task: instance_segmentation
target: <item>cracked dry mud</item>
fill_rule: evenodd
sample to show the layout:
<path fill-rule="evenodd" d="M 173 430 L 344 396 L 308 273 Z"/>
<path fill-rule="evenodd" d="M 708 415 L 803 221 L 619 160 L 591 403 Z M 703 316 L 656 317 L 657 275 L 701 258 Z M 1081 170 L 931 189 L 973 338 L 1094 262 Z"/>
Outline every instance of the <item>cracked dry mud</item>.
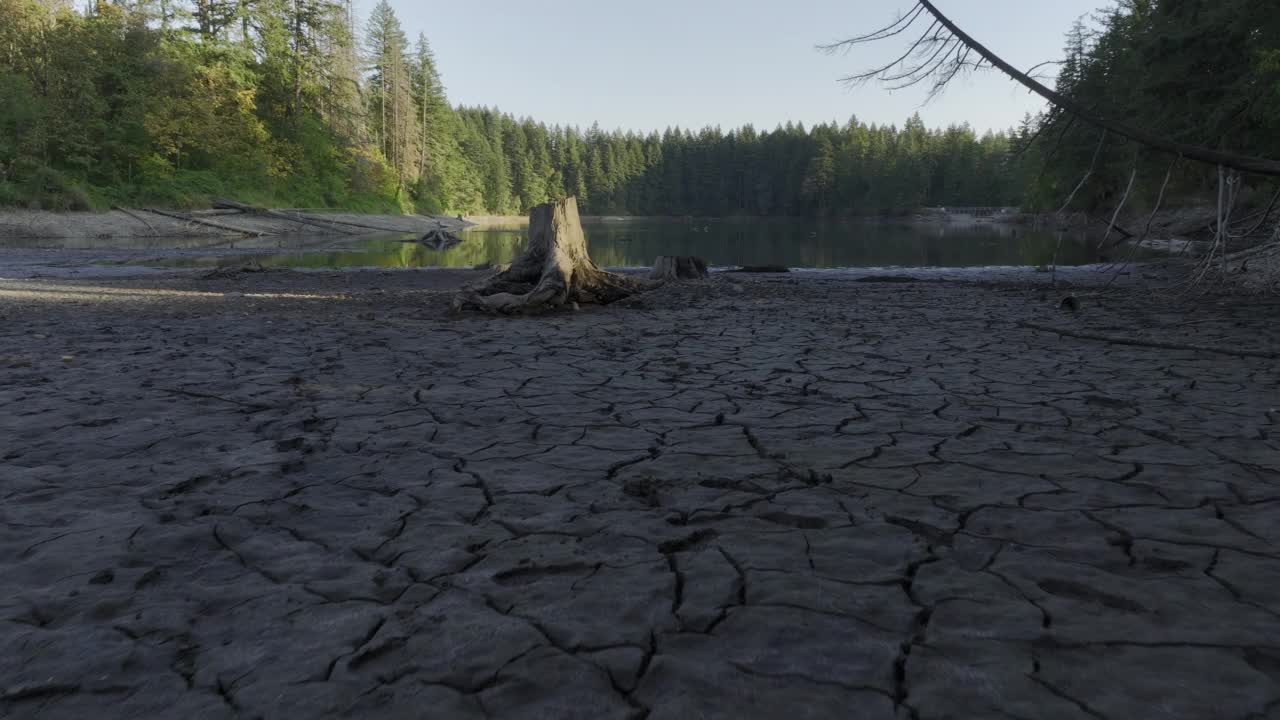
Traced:
<path fill-rule="evenodd" d="M 524 319 L 445 318 L 443 295 L 413 291 L 429 276 L 456 285 L 465 275 L 270 273 L 246 278 L 0 282 L 0 578 L 0 714 L 7 717 L 856 718 L 1280 718 L 1280 383 L 1274 361 L 1088 342 L 1017 327 L 1022 318 L 1236 347 L 1275 347 L 1280 341 L 1276 305 L 1197 303 L 1195 314 L 1136 296 L 1091 308 L 1078 320 L 1055 316 L 1032 290 L 954 284 L 876 285 L 834 280 L 717 282 L 661 291 L 638 305 Z M 204 295 L 142 293 L 156 287 Z"/>

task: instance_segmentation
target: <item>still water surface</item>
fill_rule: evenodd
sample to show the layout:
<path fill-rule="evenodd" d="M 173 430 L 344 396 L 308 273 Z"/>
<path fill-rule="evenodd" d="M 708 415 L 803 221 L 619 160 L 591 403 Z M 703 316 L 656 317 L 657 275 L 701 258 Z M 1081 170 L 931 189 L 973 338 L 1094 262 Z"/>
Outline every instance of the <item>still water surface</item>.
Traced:
<path fill-rule="evenodd" d="M 649 267 L 659 255 L 694 255 L 704 258 L 711 266 L 774 265 L 802 268 L 1033 266 L 1051 264 L 1060 236 L 1056 232 L 989 223 L 971 225 L 820 222 L 797 220 L 674 221 L 634 219 L 585 223 L 591 255 L 599 265 L 609 267 Z M 505 264 L 524 247 L 526 227 L 515 225 L 474 227 L 462 233 L 463 243 L 441 252 L 397 236 L 368 239 L 272 238 L 214 246 L 216 255 L 169 258 L 156 262 L 168 266 L 191 267 L 238 264 L 251 258 L 226 252 L 235 249 L 253 250 L 252 260 L 269 267 L 314 268 L 386 267 L 390 268 L 469 267 L 484 263 Z M 1081 265 L 1107 260 L 1076 234 L 1061 238 L 1060 265 Z"/>

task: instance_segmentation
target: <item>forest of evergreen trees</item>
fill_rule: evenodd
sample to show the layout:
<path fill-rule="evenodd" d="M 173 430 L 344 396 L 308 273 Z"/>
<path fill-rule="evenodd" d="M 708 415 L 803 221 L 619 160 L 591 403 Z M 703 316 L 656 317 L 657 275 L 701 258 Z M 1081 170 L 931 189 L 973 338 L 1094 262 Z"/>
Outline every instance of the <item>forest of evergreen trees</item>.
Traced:
<path fill-rule="evenodd" d="M 1172 141 L 1246 155 L 1280 159 L 1280 3 L 1273 0 L 1118 0 L 1088 23 L 1078 22 L 1068 35 L 1057 80 L 1057 90 L 1095 112 Z M 1088 173 L 1089 179 L 1075 196 L 1073 207 L 1094 210 L 1115 207 L 1134 177 L 1130 207 L 1153 207 L 1168 176 L 1165 204 L 1212 203 L 1217 193 L 1217 168 L 1145 149 L 1055 110 L 1037 118 L 1019 131 L 1038 135 L 1022 158 L 1026 206 L 1057 209 Z M 1271 191 L 1265 178 L 1243 177 L 1242 186 L 1256 191 L 1249 203 L 1265 202 Z"/>
<path fill-rule="evenodd" d="M 357 21 L 348 0 L 125 0 L 75 10 L 64 0 L 0 0 L 0 203 L 59 209 L 99 208 L 111 204 L 197 206 L 218 195 L 274 206 L 351 208 L 356 210 L 510 214 L 566 194 L 576 195 L 588 214 L 747 215 L 864 215 L 906 212 L 923 205 L 1023 205 L 1029 208 L 1057 207 L 1087 168 L 1099 141 L 1098 132 L 1057 112 L 1026 120 L 1015 131 L 979 135 L 967 126 L 929 130 L 917 115 L 898 127 L 857 122 L 757 129 L 678 129 L 649 134 L 545 125 L 490 109 L 451 107 L 426 36 L 409 37 L 385 0 Z M 1273 156 L 1280 150 L 1280 4 L 1247 0 L 1125 0 L 1099 19 L 1097 32 L 1078 25 L 1069 39 L 1059 89 L 1106 111 L 1183 140 Z M 1146 188 L 1157 185 L 1170 160 L 1111 142 L 1094 181 L 1076 202 L 1087 209 L 1107 205 L 1137 163 Z M 1178 170 L 1178 188 L 1191 193 L 1205 183 L 1203 167 Z"/>
<path fill-rule="evenodd" d="M 48 0 L 0 0 L 0 203 L 72 209 L 131 203 L 198 205 L 214 194 L 279 206 L 464 213 L 522 213 L 533 205 L 566 194 L 577 195 L 589 214 L 783 215 L 898 212 L 926 204 L 1012 204 L 1021 196 L 1009 164 L 1010 137 L 1003 134 L 977 136 L 968 126 L 929 131 L 917 116 L 899 128 L 858 123 L 780 127 L 771 131 L 674 128 L 650 134 L 548 126 L 485 108 L 451 108 L 426 37 L 409 38 L 385 0 L 359 23 L 348 5 L 328 0 L 129 0 L 79 10 Z"/>

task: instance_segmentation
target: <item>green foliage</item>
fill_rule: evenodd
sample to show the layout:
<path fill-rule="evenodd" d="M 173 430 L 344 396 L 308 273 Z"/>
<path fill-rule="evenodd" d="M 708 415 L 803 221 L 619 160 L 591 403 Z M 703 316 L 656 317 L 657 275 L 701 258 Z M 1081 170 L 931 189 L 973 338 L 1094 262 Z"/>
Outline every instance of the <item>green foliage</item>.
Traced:
<path fill-rule="evenodd" d="M 1064 61 L 1057 90 L 1099 113 L 1172 140 L 1247 155 L 1280 158 L 1280 3 L 1251 0 L 1123 0 L 1097 18 L 1099 28 L 1092 33 L 1079 23 L 1068 37 Z M 1087 171 L 1102 140 L 1101 132 L 1056 111 L 1039 118 L 1040 138 L 1033 145 L 1027 165 L 1045 170 L 1029 180 L 1029 203 L 1044 209 L 1063 202 Z M 1139 175 L 1138 203 L 1152 204 L 1174 158 L 1144 151 L 1112 135 L 1105 141 L 1096 170 L 1075 200 L 1075 207 L 1085 210 L 1115 206 L 1136 163 Z M 1216 168 L 1184 162 L 1175 174 L 1169 193 L 1175 199 L 1208 195 L 1216 179 Z"/>
<path fill-rule="evenodd" d="M 0 198 L 9 195 L 31 209 L 38 209 L 60 211 L 85 211 L 99 208 L 100 203 L 96 203 L 86 189 L 56 170 L 43 166 L 33 166 L 27 171 L 20 174 L 20 180 L 6 189 L 0 189 Z"/>
<path fill-rule="evenodd" d="M 45 112 L 30 83 L 25 77 L 11 72 L 0 73 L 0 181 L 9 181 L 16 173 L 16 163 L 20 157 L 30 157 L 39 146 L 40 121 Z"/>
<path fill-rule="evenodd" d="M 1006 134 L 979 136 L 966 126 L 929 131 L 917 115 L 899 127 L 860 124 L 787 125 L 768 132 L 711 128 L 643 134 L 552 127 L 485 108 L 451 108 L 428 40 L 420 35 L 412 45 L 386 0 L 374 6 L 357 44 L 346 5 L 328 0 L 203 0 L 187 3 L 138 0 L 125 4 L 96 3 L 79 13 L 43 0 L 0 0 L 0 202 L 75 209 L 120 203 L 197 208 L 218 195 L 267 206 L 338 207 L 369 211 L 522 214 L 539 203 L 573 194 L 590 214 L 747 215 L 851 215 L 907 212 L 921 205 L 1004 205 L 1019 202 L 1021 177 L 1008 157 L 1015 138 Z M 1260 67 L 1277 61 L 1259 56 Z"/>
<path fill-rule="evenodd" d="M 380 211 L 412 209 L 382 156 L 360 140 L 361 111 L 334 102 L 355 93 L 354 57 L 344 11 L 338 4 L 316 0 L 264 0 L 254 3 L 201 2 L 192 9 L 193 27 L 173 27 L 175 5 L 140 2 L 128 7 L 97 2 L 86 14 L 31 0 L 0 0 L 0 203 L 71 209 L 131 203 L 181 207 L 205 206 L 211 196 L 228 196 L 261 205 L 356 208 Z M 349 92 L 325 86 L 346 77 Z M 346 51 L 350 73 L 336 66 Z"/>
<path fill-rule="evenodd" d="M 762 134 L 749 126 L 726 133 L 714 127 L 695 134 L 675 127 L 660 135 L 555 128 L 481 108 L 457 111 L 464 129 L 462 147 L 470 165 L 483 182 L 486 210 L 515 215 L 544 200 L 575 194 L 588 214 L 693 215 L 870 215 L 908 212 L 924 205 L 1010 205 L 1019 203 L 1021 192 L 1011 155 L 1012 138 L 1006 134 L 977 135 L 966 125 L 931 132 L 914 116 L 900 130 L 891 126 L 869 126 L 852 120 L 845 125 L 786 126 Z"/>

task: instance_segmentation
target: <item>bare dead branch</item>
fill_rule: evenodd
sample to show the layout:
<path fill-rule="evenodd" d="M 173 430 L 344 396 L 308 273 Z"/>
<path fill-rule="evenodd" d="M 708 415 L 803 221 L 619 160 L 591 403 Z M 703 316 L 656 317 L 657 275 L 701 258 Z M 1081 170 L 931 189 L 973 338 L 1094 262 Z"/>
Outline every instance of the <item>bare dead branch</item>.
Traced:
<path fill-rule="evenodd" d="M 1083 188 L 1094 172 L 1102 150 L 1107 138 L 1107 132 L 1104 130 L 1100 138 L 1090 166 L 1086 173 L 1056 215 L 1060 218 L 1079 192 Z M 1064 234 L 1060 232 L 1053 256 L 1052 267 L 1052 287 L 1057 288 L 1057 277 L 1058 261 L 1064 238 Z"/>
<path fill-rule="evenodd" d="M 1247 230 L 1241 233 L 1235 234 L 1231 234 L 1231 238 L 1241 239 L 1250 237 L 1269 221 L 1271 214 L 1275 208 L 1280 197 L 1280 190 L 1277 190 L 1266 209 L 1261 214 L 1261 219 Z M 1253 217 L 1257 217 L 1257 215 L 1253 215 L 1243 219 L 1242 222 L 1246 222 Z"/>
<path fill-rule="evenodd" d="M 933 64 L 935 59 L 948 48 L 954 48 L 957 43 L 954 39 L 949 39 L 944 42 L 937 42 L 938 47 L 931 56 L 923 62 L 896 75 L 885 75 L 879 78 L 883 82 L 895 82 L 916 74 L 929 65 Z M 951 51 L 947 51 L 949 56 Z"/>
<path fill-rule="evenodd" d="M 1221 255 L 1222 278 L 1225 282 L 1228 264 L 1227 257 L 1227 236 L 1237 196 L 1238 177 L 1234 171 L 1228 175 L 1225 165 L 1218 167 L 1218 200 L 1214 238 L 1205 257 L 1194 270 L 1191 277 L 1185 284 L 1184 295 L 1200 285 L 1213 267 L 1215 258 Z"/>
<path fill-rule="evenodd" d="M 1037 70 L 1048 65 L 1062 65 L 1066 62 L 1062 60 L 1048 60 L 1033 66 L 1026 71 L 1026 75 L 1030 76 Z"/>
<path fill-rule="evenodd" d="M 1140 243 L 1148 238 L 1154 220 L 1162 206 L 1165 194 L 1172 178 L 1173 172 L 1177 165 L 1182 160 L 1181 156 L 1177 156 L 1171 163 L 1163 182 L 1156 201 L 1154 209 L 1150 215 L 1144 228 L 1143 233 L 1138 242 Z"/>
<path fill-rule="evenodd" d="M 1098 245 L 1098 249 L 1102 249 L 1110 238 L 1111 234 L 1116 228 L 1117 221 L 1133 189 L 1136 179 L 1138 171 L 1138 161 L 1136 156 L 1135 161 L 1127 187 L 1119 203 L 1117 204 L 1106 233 Z"/>
<path fill-rule="evenodd" d="M 963 52 L 957 51 L 957 58 L 948 70 L 935 81 L 934 85 L 929 94 L 928 99 L 932 100 L 937 97 L 954 78 L 967 67 L 967 59 L 971 51 L 968 47 L 963 47 Z"/>
<path fill-rule="evenodd" d="M 935 75 L 939 68 L 949 63 L 951 55 L 959 50 L 961 46 L 954 44 L 949 48 L 941 59 L 935 61 L 931 67 L 919 72 L 913 72 L 899 77 L 903 78 L 899 84 L 887 87 L 891 91 L 895 91 L 914 86 L 923 82 Z"/>
<path fill-rule="evenodd" d="M 1046 164 L 1054 158 L 1060 149 L 1063 141 L 1068 133 L 1074 125 L 1076 121 L 1076 116 L 1068 114 L 1066 114 L 1066 120 L 1053 146 L 1045 159 Z"/>
<path fill-rule="evenodd" d="M 895 22 L 890 25 L 865 35 L 825 45 L 820 45 L 819 49 L 830 54 L 841 51 L 846 51 L 855 45 L 868 43 L 893 37 L 906 31 L 925 10 L 923 6 L 917 3 L 912 10 L 902 16 Z"/>
<path fill-rule="evenodd" d="M 1132 263 L 1137 252 L 1149 236 L 1154 221 L 1161 208 L 1175 168 L 1181 159 L 1180 155 L 1172 161 L 1168 169 L 1152 211 L 1149 215 L 1141 236 L 1134 240 L 1124 261 L 1116 272 L 1104 287 L 1104 290 L 1112 285 L 1115 281 Z M 1171 236 L 1169 244 L 1173 242 Z"/>
<path fill-rule="evenodd" d="M 878 78 L 883 74 L 898 66 L 917 53 L 922 45 L 928 44 L 932 40 L 941 39 L 936 31 L 939 23 L 935 20 L 918 39 L 902 55 L 892 62 L 870 71 L 849 76 L 842 78 L 840 82 L 850 85 L 856 85 Z"/>
<path fill-rule="evenodd" d="M 1085 185 L 1092 176 L 1097 166 L 1098 161 L 1107 138 L 1108 132 L 1104 130 L 1095 151 L 1089 168 L 1078 184 L 1069 196 L 1064 204 L 1056 214 L 1061 216 L 1074 200 L 1078 193 Z"/>

